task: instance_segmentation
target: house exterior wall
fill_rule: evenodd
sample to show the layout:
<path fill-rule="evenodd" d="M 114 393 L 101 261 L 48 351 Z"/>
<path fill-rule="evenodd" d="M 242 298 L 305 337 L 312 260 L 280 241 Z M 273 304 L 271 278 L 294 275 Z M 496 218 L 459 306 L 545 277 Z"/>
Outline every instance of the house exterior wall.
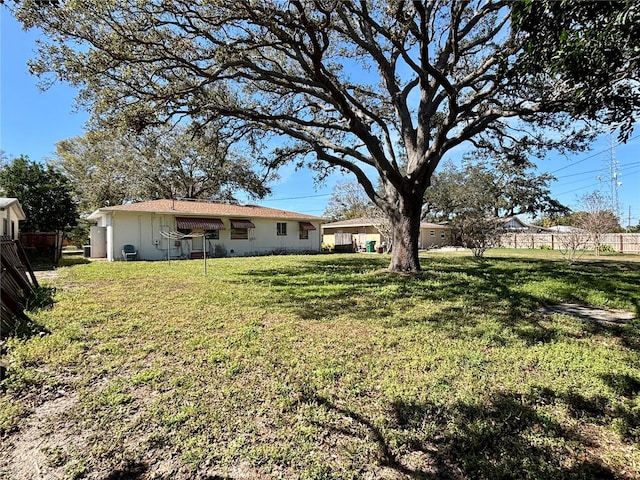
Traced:
<path fill-rule="evenodd" d="M 452 236 L 450 228 L 434 227 L 421 227 L 420 231 L 419 244 L 419 249 L 428 249 L 452 244 Z"/>
<path fill-rule="evenodd" d="M 19 237 L 19 222 L 22 218 L 16 206 L 12 205 L 6 208 L 0 209 L 0 235 L 11 237 L 12 240 L 17 240 Z"/>
<path fill-rule="evenodd" d="M 359 250 L 365 248 L 366 241 L 376 241 L 376 247 L 381 245 L 384 240 L 382 236 L 374 226 L 360 227 L 352 226 L 354 227 L 327 227 L 323 229 L 322 242 L 325 248 L 331 249 L 335 248 L 335 233 L 350 233 L 352 236 L 352 242 L 356 244 Z"/>
<path fill-rule="evenodd" d="M 289 219 L 245 218 L 255 225 L 256 229 L 248 229 L 248 239 L 231 239 L 230 218 L 218 216 L 224 222 L 225 230 L 219 230 L 219 239 L 191 239 L 187 238 L 180 240 L 168 238 L 160 232 L 177 232 L 175 215 L 138 212 L 115 211 L 106 213 L 98 219 L 98 226 L 108 228 L 106 252 L 108 260 L 122 260 L 122 249 L 125 244 L 134 245 L 138 252 L 138 258 L 142 260 L 166 260 L 168 252 L 171 259 L 191 258 L 192 252 L 202 252 L 201 244 L 205 246 L 207 256 L 241 256 L 266 254 L 274 252 L 299 252 L 320 251 L 320 225 L 316 222 L 311 222 L 317 228 L 308 232 L 308 239 L 300 239 L 299 222 Z M 286 235 L 277 235 L 277 223 L 286 223 Z M 203 232 L 194 230 L 194 236 Z"/>
<path fill-rule="evenodd" d="M 364 241 L 376 240 L 376 247 L 381 245 L 381 243 L 386 241 L 376 228 L 372 226 L 364 227 L 354 227 L 345 226 L 341 227 L 325 227 L 323 230 L 323 244 L 325 248 L 331 249 L 335 247 L 335 233 L 351 233 L 353 241 L 356 245 L 364 247 Z M 419 239 L 419 249 L 427 249 L 452 244 L 452 233 L 451 229 L 440 226 L 421 227 Z"/>

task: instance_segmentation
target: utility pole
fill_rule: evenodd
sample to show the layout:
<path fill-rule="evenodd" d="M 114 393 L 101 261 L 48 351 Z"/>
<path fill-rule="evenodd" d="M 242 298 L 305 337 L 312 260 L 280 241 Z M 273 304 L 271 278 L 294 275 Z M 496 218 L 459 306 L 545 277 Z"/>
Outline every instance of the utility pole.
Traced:
<path fill-rule="evenodd" d="M 613 212 L 616 217 L 620 218 L 621 210 L 620 212 L 619 193 L 619 186 L 623 183 L 618 180 L 619 176 L 618 167 L 618 162 L 616 156 L 615 149 L 616 145 L 613 133 L 609 133 L 609 170 L 610 192 Z"/>

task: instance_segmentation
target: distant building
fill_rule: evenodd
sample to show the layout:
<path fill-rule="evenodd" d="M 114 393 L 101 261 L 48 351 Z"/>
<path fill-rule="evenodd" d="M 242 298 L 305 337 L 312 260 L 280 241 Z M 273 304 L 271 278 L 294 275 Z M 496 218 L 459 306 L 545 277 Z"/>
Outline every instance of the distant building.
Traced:
<path fill-rule="evenodd" d="M 383 224 L 385 220 L 362 217 L 348 220 L 322 224 L 322 242 L 331 249 L 365 251 L 367 242 L 375 241 L 376 248 L 383 244 L 390 244 L 390 239 L 385 238 L 378 227 Z M 419 249 L 427 249 L 452 244 L 452 228 L 446 225 L 423 222 L 420 225 Z M 352 248 L 339 248 L 344 246 Z"/>
<path fill-rule="evenodd" d="M 26 216 L 17 198 L 12 198 L 0 197 L 0 218 L 2 221 L 1 232 L 3 236 L 9 237 L 13 240 L 17 240 L 19 237 L 19 222 L 26 220 Z"/>

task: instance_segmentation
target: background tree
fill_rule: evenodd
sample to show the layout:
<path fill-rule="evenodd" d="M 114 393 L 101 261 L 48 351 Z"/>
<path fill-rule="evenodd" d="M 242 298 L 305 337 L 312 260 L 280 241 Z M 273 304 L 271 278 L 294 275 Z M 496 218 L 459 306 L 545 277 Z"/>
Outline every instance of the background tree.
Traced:
<path fill-rule="evenodd" d="M 96 134 L 89 133 L 83 136 L 62 140 L 56 144 L 56 162 L 59 167 L 75 186 L 80 210 L 86 213 L 91 212 L 100 207 L 121 204 L 127 200 L 132 200 L 138 197 L 135 187 L 137 182 L 131 180 L 138 160 L 131 149 L 126 148 L 126 144 L 119 139 L 96 138 Z"/>
<path fill-rule="evenodd" d="M 356 182 L 339 182 L 334 187 L 329 201 L 323 215 L 333 221 L 339 221 L 360 218 L 377 229 L 386 245 L 387 251 L 391 251 L 393 235 L 392 227 L 383 211 L 374 204 L 365 193 L 361 185 Z"/>
<path fill-rule="evenodd" d="M 305 161 L 323 174 L 335 167 L 352 173 L 374 203 L 386 214 L 393 227 L 394 247 L 390 268 L 396 271 L 419 270 L 418 239 L 423 196 L 441 159 L 464 141 L 502 155 L 528 146 L 538 151 L 581 148 L 588 137 L 570 127 L 576 114 L 594 120 L 620 120 L 621 102 L 606 102 L 607 96 L 579 96 L 585 85 L 569 82 L 541 67 L 562 54 L 566 37 L 580 38 L 581 31 L 596 36 L 601 25 L 614 36 L 630 31 L 636 15 L 627 15 L 629 2 L 611 3 L 615 18 L 604 13 L 591 22 L 586 2 L 562 2 L 563 8 L 581 21 L 544 24 L 551 34 L 542 51 L 536 49 L 537 34 L 532 27 L 543 14 L 528 1 L 404 1 L 400 0 L 347 2 L 326 0 L 277 2 L 262 0 L 135 2 L 42 2 L 26 0 L 14 4 L 14 12 L 26 27 L 39 27 L 51 41 L 41 43 L 38 59 L 30 65 L 34 73 L 63 79 L 80 88 L 79 100 L 91 109 L 96 120 L 126 124 L 136 131 L 161 123 L 174 123 L 188 117 L 198 126 L 223 118 L 227 129 L 246 128 L 247 147 L 254 147 L 256 158 L 272 168 L 292 160 Z M 619 89 L 628 64 L 614 64 L 588 50 L 575 52 L 600 63 L 599 89 L 604 93 Z M 634 42 L 622 43 L 622 59 L 637 54 Z M 628 88 L 621 96 L 635 95 Z"/>
<path fill-rule="evenodd" d="M 362 187 L 356 182 L 345 181 L 336 183 L 332 190 L 331 195 L 324 212 L 323 216 L 333 221 L 339 221 L 365 217 L 371 217 L 376 208 L 364 191 Z"/>
<path fill-rule="evenodd" d="M 182 126 L 176 126 L 171 129 L 156 127 L 139 134 L 117 135 L 117 132 L 107 130 L 90 132 L 83 136 L 59 142 L 56 147 L 58 164 L 78 188 L 81 207 L 84 211 L 91 211 L 102 206 L 122 204 L 123 202 L 170 198 L 202 199 L 223 201 L 234 200 L 237 193 L 243 191 L 254 197 L 260 198 L 271 192 L 265 183 L 273 177 L 267 173 L 261 175 L 256 172 L 248 159 L 237 154 L 229 141 L 223 139 L 212 129 L 194 132 Z"/>
<path fill-rule="evenodd" d="M 25 156 L 20 156 L 0 166 L 0 190 L 3 196 L 14 197 L 18 199 L 26 215 L 26 220 L 21 223 L 21 230 L 27 232 L 39 232 L 64 231 L 76 225 L 78 216 L 73 187 L 69 181 L 58 169 L 51 165 L 44 165 L 30 160 Z"/>
<path fill-rule="evenodd" d="M 595 191 L 582 197 L 581 202 L 583 209 L 585 213 L 579 226 L 588 233 L 595 250 L 595 255 L 600 255 L 601 239 L 602 234 L 618 232 L 622 231 L 619 221 L 611 207 L 611 201 L 599 192 Z"/>
<path fill-rule="evenodd" d="M 503 158 L 479 163 L 469 156 L 459 168 L 452 162 L 446 162 L 442 171 L 435 174 L 431 188 L 426 191 L 423 212 L 423 217 L 433 221 L 452 221 L 459 215 L 474 213 L 478 217 L 486 219 L 526 214 L 532 216 L 565 214 L 570 210 L 551 197 L 549 183 L 556 179 L 547 173 L 536 174 L 532 163 L 528 159 L 514 163 Z"/>

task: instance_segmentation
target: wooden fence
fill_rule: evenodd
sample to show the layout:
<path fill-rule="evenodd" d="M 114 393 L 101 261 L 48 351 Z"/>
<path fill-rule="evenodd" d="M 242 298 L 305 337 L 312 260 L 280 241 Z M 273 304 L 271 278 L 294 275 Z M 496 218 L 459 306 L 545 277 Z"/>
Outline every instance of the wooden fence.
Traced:
<path fill-rule="evenodd" d="M 34 294 L 34 289 L 38 288 L 38 283 L 24 251 L 19 241 L 3 236 L 0 240 L 0 339 L 4 338 L 16 329 L 19 322 L 30 320 L 24 312 L 27 299 Z"/>
<path fill-rule="evenodd" d="M 24 249 L 32 260 L 37 261 L 44 261 L 57 264 L 61 256 L 64 238 L 62 232 L 20 232 L 19 239 Z"/>
<path fill-rule="evenodd" d="M 579 250 L 595 250 L 595 244 L 592 238 L 587 234 L 564 233 L 544 234 L 512 233 L 514 234 L 505 234 L 500 237 L 500 247 L 509 248 L 532 249 L 547 248 L 555 250 L 561 250 L 571 243 L 579 245 Z M 604 234 L 599 237 L 600 248 L 606 245 L 605 249 L 611 249 L 615 252 L 629 254 L 640 254 L 640 233 L 623 233 L 621 234 Z"/>

